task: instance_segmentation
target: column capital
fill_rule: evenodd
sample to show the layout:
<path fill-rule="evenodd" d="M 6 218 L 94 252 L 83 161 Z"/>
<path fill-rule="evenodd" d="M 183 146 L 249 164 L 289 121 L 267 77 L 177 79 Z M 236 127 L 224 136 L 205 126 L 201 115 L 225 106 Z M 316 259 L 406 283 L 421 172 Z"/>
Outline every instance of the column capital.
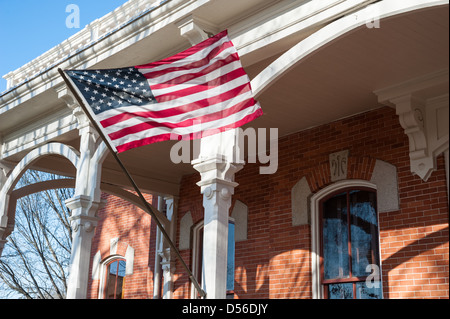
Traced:
<path fill-rule="evenodd" d="M 200 158 L 192 161 L 193 166 L 201 175 L 201 181 L 196 184 L 201 187 L 201 192 L 204 193 L 207 188 L 216 191 L 221 189 L 225 187 L 234 189 L 238 184 L 234 181 L 234 177 L 236 173 L 242 169 L 244 165 L 243 163 L 235 163 L 227 162 L 223 156 L 219 156 L 211 158 L 205 159 Z"/>
<path fill-rule="evenodd" d="M 105 200 L 98 201 L 94 201 L 90 196 L 84 195 L 77 195 L 65 201 L 66 205 L 72 212 L 71 220 L 76 218 L 85 217 L 95 218 L 96 212 L 100 209 L 106 204 Z"/>

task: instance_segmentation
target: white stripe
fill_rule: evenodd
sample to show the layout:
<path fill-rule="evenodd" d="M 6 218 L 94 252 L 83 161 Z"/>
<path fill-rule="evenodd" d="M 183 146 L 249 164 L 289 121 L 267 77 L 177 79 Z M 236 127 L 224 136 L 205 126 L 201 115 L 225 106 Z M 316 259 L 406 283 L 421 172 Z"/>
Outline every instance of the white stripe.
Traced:
<path fill-rule="evenodd" d="M 124 113 L 132 113 L 150 111 L 160 111 L 185 105 L 193 103 L 200 100 L 213 97 L 231 90 L 242 85 L 249 83 L 248 77 L 246 74 L 234 80 L 217 87 L 215 87 L 209 90 L 196 93 L 166 102 L 150 104 L 147 104 L 139 106 L 134 105 L 121 107 L 108 110 L 98 114 L 97 115 L 98 122 L 116 115 Z"/>
<path fill-rule="evenodd" d="M 150 79 L 152 83 L 164 83 L 168 81 L 187 74 L 200 72 L 208 67 L 214 63 L 218 61 L 225 60 L 227 57 L 236 52 L 233 46 L 224 50 L 218 55 L 211 59 L 207 64 L 200 67 L 195 68 L 183 69 L 166 73 L 154 78 Z M 146 74 L 140 70 L 139 70 L 141 73 Z M 179 67 L 183 67 L 183 65 Z"/>
<path fill-rule="evenodd" d="M 117 147 L 126 143 L 136 141 L 163 134 L 172 133 L 175 135 L 185 135 L 218 128 L 226 126 L 232 124 L 241 120 L 248 115 L 252 114 L 259 109 L 259 104 L 255 103 L 254 107 L 247 108 L 237 113 L 235 113 L 226 118 L 223 118 L 218 120 L 205 123 L 200 123 L 187 127 L 182 127 L 174 129 L 166 128 L 162 127 L 154 128 L 140 132 L 129 135 L 113 141 L 114 145 Z"/>
<path fill-rule="evenodd" d="M 168 64 L 165 64 L 153 67 L 143 69 L 139 69 L 140 72 L 145 73 L 159 71 L 169 68 L 175 67 L 179 67 L 196 61 L 204 59 L 212 50 L 219 46 L 223 45 L 224 43 L 229 42 L 228 36 L 224 36 L 223 38 L 209 46 L 187 57 Z"/>
<path fill-rule="evenodd" d="M 252 92 L 249 91 L 245 93 L 234 97 L 226 101 L 221 102 L 210 106 L 189 112 L 171 116 L 163 118 L 153 118 L 151 119 L 143 117 L 136 117 L 117 123 L 106 128 L 104 130 L 109 134 L 113 133 L 122 129 L 127 128 L 147 122 L 165 123 L 169 123 L 173 124 L 182 122 L 188 119 L 194 119 L 204 115 L 211 114 L 224 110 L 228 109 L 234 106 L 239 103 L 246 101 L 252 98 Z"/>
<path fill-rule="evenodd" d="M 175 84 L 165 88 L 159 89 L 153 89 L 152 85 L 159 83 L 154 81 L 154 79 L 148 79 L 148 83 L 152 89 L 152 92 L 155 97 L 165 94 L 200 85 L 202 85 L 215 79 L 225 75 L 235 70 L 242 68 L 240 61 L 235 61 L 211 72 L 207 74 L 193 79 L 180 84 Z"/>

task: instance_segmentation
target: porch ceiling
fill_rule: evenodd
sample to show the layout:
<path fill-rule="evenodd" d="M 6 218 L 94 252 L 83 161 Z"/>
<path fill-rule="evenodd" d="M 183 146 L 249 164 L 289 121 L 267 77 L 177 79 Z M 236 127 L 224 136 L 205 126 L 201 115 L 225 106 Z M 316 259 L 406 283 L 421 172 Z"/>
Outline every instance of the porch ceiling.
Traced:
<path fill-rule="evenodd" d="M 380 107 L 374 91 L 420 76 L 448 68 L 449 46 L 449 17 L 448 7 L 417 11 L 381 20 L 379 29 L 369 29 L 364 26 L 341 37 L 317 51 L 309 55 L 262 94 L 259 100 L 264 112 L 263 116 L 249 124 L 253 127 L 279 127 L 279 136 L 285 135 Z M 173 164 L 170 159 L 170 149 L 175 142 L 162 142 L 127 151 L 119 156 L 144 189 L 177 194 L 178 185 L 182 176 L 196 172 L 190 164 Z M 104 162 L 103 181 L 120 184 L 125 180 L 111 157 Z M 246 68 L 251 78 L 255 76 L 277 57 L 272 57 Z M 439 89 L 441 94 L 448 92 L 447 85 Z"/>

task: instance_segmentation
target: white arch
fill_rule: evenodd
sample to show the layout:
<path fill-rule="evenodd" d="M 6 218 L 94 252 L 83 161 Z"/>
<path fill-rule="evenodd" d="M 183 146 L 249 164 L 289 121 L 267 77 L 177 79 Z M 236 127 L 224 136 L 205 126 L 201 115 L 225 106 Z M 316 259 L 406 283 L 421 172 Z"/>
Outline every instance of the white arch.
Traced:
<path fill-rule="evenodd" d="M 57 155 L 67 158 L 77 169 L 79 160 L 79 153 L 72 147 L 59 143 L 52 142 L 37 148 L 28 153 L 15 167 L 9 175 L 0 191 L 0 228 L 4 232 L 8 225 L 8 220 L 7 209 L 9 205 L 9 199 L 14 187 L 29 166 L 41 157 L 49 155 Z M 0 234 L 3 236 L 6 234 Z"/>
<path fill-rule="evenodd" d="M 281 77 L 292 68 L 299 63 L 307 56 L 324 47 L 339 37 L 368 23 L 377 19 L 381 19 L 400 14 L 430 7 L 448 5 L 449 0 L 416 0 L 400 1 L 384 0 L 368 6 L 353 14 L 348 15 L 337 20 L 329 24 L 298 43 L 273 62 L 256 76 L 251 82 L 252 90 L 256 98 L 260 95 Z"/>

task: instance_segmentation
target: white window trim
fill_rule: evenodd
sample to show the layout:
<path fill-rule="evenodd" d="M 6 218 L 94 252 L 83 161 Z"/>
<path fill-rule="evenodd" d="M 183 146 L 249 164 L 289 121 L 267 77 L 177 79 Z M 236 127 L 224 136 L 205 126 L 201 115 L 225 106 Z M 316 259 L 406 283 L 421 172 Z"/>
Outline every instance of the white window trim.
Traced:
<path fill-rule="evenodd" d="M 106 277 L 106 273 L 108 268 L 107 265 L 108 265 L 116 260 L 125 260 L 127 259 L 123 256 L 119 255 L 111 255 L 104 259 L 100 264 L 100 269 L 99 273 L 100 275 L 100 279 L 98 295 L 98 299 L 102 299 L 104 298 L 104 294 L 105 286 L 104 288 Z"/>
<path fill-rule="evenodd" d="M 330 185 L 319 191 L 312 196 L 310 201 L 311 205 L 311 262 L 312 284 L 312 299 L 322 299 L 324 295 L 323 288 L 320 281 L 320 243 L 319 214 L 320 210 L 319 203 L 325 197 L 344 188 L 356 187 L 354 188 L 363 187 L 370 188 L 377 191 L 377 186 L 374 184 L 364 180 L 356 180 L 347 180 L 339 181 Z"/>

